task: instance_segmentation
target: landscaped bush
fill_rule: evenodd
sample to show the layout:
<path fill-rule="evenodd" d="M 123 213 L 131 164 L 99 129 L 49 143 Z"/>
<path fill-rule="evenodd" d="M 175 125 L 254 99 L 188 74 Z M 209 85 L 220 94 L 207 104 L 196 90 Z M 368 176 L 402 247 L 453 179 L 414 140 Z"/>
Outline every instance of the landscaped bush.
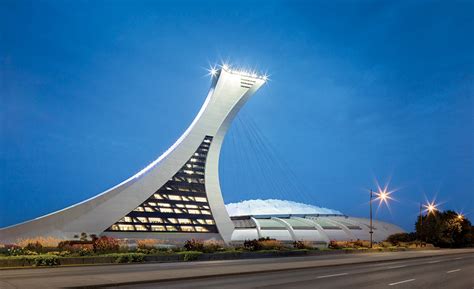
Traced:
<path fill-rule="evenodd" d="M 158 240 L 154 239 L 141 239 L 136 241 L 138 249 L 151 249 L 155 247 L 158 243 Z"/>
<path fill-rule="evenodd" d="M 120 245 L 118 240 L 112 237 L 104 236 L 101 237 L 93 241 L 93 248 L 94 252 L 99 253 L 107 253 L 118 252 L 119 248 Z"/>
<path fill-rule="evenodd" d="M 355 249 L 364 248 L 369 248 L 370 246 L 370 242 L 368 241 L 363 240 L 349 241 L 339 241 L 331 240 L 328 246 L 331 249 L 338 249 L 351 248 Z"/>
<path fill-rule="evenodd" d="M 28 255 L 30 251 L 24 249 L 16 245 L 12 244 L 7 244 L 9 245 L 5 245 L 6 252 L 5 252 L 7 256 L 15 256 Z"/>
<path fill-rule="evenodd" d="M 198 257 L 203 253 L 199 251 L 184 251 L 182 252 L 178 252 L 178 254 L 183 255 L 184 255 L 183 260 L 186 261 L 193 261 L 198 259 Z"/>
<path fill-rule="evenodd" d="M 62 257 L 68 256 L 72 253 L 68 251 L 51 251 L 46 253 L 48 255 L 52 255 Z"/>
<path fill-rule="evenodd" d="M 341 244 L 342 243 L 334 240 L 331 240 L 328 246 L 328 248 L 333 249 L 342 249 L 344 246 Z"/>
<path fill-rule="evenodd" d="M 42 255 L 34 258 L 34 266 L 54 266 L 59 265 L 59 260 L 57 256 L 51 255 Z"/>
<path fill-rule="evenodd" d="M 68 241 L 63 241 L 58 244 L 57 248 L 61 250 L 62 251 L 69 251 L 72 253 L 81 255 L 88 255 L 85 253 L 89 252 L 93 252 L 93 241 L 84 241 L 70 240 L 66 240 Z"/>
<path fill-rule="evenodd" d="M 32 237 L 34 238 L 29 238 L 21 239 L 17 240 L 16 245 L 17 245 L 23 248 L 26 248 L 30 250 L 34 251 L 37 249 L 42 250 L 40 249 L 47 248 L 54 248 L 58 247 L 59 243 L 63 241 L 63 240 L 57 238 L 51 237 Z"/>
<path fill-rule="evenodd" d="M 308 241 L 296 241 L 293 243 L 293 247 L 296 249 L 313 249 L 314 247 L 312 242 Z"/>
<path fill-rule="evenodd" d="M 204 249 L 204 243 L 202 240 L 190 239 L 192 240 L 187 240 L 184 245 L 184 248 L 188 251 L 198 251 L 202 252 Z"/>
<path fill-rule="evenodd" d="M 222 250 L 224 249 L 224 245 L 223 242 L 214 240 L 208 240 L 203 242 L 203 252 L 207 253 L 211 253 Z"/>
<path fill-rule="evenodd" d="M 24 249 L 38 253 L 42 253 L 43 251 L 43 247 L 41 243 L 37 241 L 36 242 L 28 243 L 24 248 Z"/>
<path fill-rule="evenodd" d="M 389 242 L 394 245 L 398 245 L 403 242 L 404 243 L 412 242 L 416 240 L 416 234 L 414 233 L 395 233 L 397 234 L 393 234 L 387 237 L 386 241 Z"/>
<path fill-rule="evenodd" d="M 136 263 L 143 262 L 145 254 L 139 253 L 120 253 L 122 254 L 117 254 L 109 255 L 115 257 L 116 257 L 115 262 L 118 263 Z"/>
<path fill-rule="evenodd" d="M 283 249 L 284 245 L 280 242 L 281 241 L 269 239 L 271 240 L 263 240 L 259 241 L 263 250 L 279 250 Z"/>
<path fill-rule="evenodd" d="M 255 239 L 251 240 L 245 240 L 243 244 L 243 246 L 245 250 L 253 251 L 262 250 L 261 245 L 259 241 Z"/>
<path fill-rule="evenodd" d="M 253 251 L 264 250 L 279 250 L 283 249 L 283 246 L 281 242 L 277 240 L 273 239 L 271 239 L 267 237 L 268 238 L 261 238 L 257 240 L 256 239 L 252 240 L 248 240 L 244 241 L 243 246 L 245 250 Z"/>

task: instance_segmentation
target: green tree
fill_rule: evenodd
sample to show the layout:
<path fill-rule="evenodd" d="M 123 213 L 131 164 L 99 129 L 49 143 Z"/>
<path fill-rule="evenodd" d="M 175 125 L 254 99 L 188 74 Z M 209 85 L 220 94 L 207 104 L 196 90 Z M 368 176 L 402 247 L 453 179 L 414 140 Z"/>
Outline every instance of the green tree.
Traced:
<path fill-rule="evenodd" d="M 442 212 L 437 211 L 422 217 L 422 221 L 420 224 L 420 217 L 418 217 L 415 227 L 418 238 L 434 245 L 438 247 L 466 247 L 474 245 L 474 239 L 470 221 L 465 217 L 459 218 L 458 214 L 453 211 L 450 210 Z"/>

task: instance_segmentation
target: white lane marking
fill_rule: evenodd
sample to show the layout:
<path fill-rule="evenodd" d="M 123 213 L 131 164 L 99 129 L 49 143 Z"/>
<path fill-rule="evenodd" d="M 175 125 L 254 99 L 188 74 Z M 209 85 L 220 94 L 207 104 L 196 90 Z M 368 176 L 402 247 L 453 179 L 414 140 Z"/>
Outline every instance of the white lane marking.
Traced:
<path fill-rule="evenodd" d="M 340 274 L 336 274 L 328 275 L 318 276 L 317 279 L 327 278 L 331 277 L 335 277 L 339 276 L 348 275 L 348 273 L 338 273 Z"/>
<path fill-rule="evenodd" d="M 441 260 L 434 260 L 436 261 L 431 261 L 425 263 L 427 264 L 433 264 L 441 262 Z"/>
<path fill-rule="evenodd" d="M 400 266 L 395 266 L 387 267 L 387 269 L 394 269 L 406 267 L 408 265 L 398 265 Z"/>
<path fill-rule="evenodd" d="M 454 260 L 459 260 L 464 258 L 461 257 L 457 257 L 457 258 L 452 259 Z"/>
<path fill-rule="evenodd" d="M 445 272 L 448 274 L 456 272 L 461 271 L 461 269 L 454 269 L 456 270 L 452 270 Z"/>
<path fill-rule="evenodd" d="M 404 283 L 415 281 L 415 279 L 407 279 L 409 280 L 405 280 L 393 283 L 387 284 L 390 286 L 391 286 Z"/>

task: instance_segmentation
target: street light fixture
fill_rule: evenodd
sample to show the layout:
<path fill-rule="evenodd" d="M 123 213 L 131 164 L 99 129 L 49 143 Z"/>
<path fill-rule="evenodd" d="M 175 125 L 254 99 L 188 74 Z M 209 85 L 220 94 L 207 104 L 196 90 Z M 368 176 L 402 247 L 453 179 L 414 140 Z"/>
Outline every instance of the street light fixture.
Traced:
<path fill-rule="evenodd" d="M 436 214 L 434 213 L 438 210 L 437 206 L 438 206 L 434 201 L 430 203 L 428 203 L 425 205 L 423 206 L 427 209 L 425 209 L 428 213 L 428 215 L 432 214 Z"/>
<path fill-rule="evenodd" d="M 433 202 L 427 202 L 426 204 L 422 204 L 420 201 L 420 237 L 420 247 L 422 246 L 422 242 L 423 226 L 423 207 L 425 207 L 425 211 L 427 212 L 427 216 L 429 216 L 431 214 L 436 214 L 434 213 L 438 210 L 437 206 L 439 205 L 435 204 L 435 201 L 431 201 Z M 459 219 L 459 215 L 458 213 L 458 217 Z"/>
<path fill-rule="evenodd" d="M 392 192 L 387 191 L 387 190 L 386 186 L 383 190 L 380 187 L 377 193 L 370 189 L 369 211 L 370 209 L 369 217 L 370 215 L 370 232 L 369 230 L 370 236 L 370 248 L 374 247 L 373 246 L 373 221 L 372 204 L 373 200 L 380 200 L 379 204 L 384 203 L 388 205 L 388 200 L 393 200 L 390 196 Z M 373 198 L 376 197 L 375 199 Z"/>

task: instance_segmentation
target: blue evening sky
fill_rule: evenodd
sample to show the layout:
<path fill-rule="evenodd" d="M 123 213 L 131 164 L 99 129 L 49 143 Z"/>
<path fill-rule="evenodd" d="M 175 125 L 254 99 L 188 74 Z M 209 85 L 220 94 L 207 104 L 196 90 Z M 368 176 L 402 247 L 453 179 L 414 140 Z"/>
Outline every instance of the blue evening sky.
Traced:
<path fill-rule="evenodd" d="M 133 175 L 166 150 L 189 125 L 202 104 L 210 84 L 206 68 L 224 60 L 234 65 L 270 73 L 271 81 L 250 100 L 231 129 L 223 147 L 220 172 L 225 203 L 258 198 L 287 199 L 335 209 L 354 216 L 368 216 L 368 189 L 375 186 L 375 179 L 383 184 L 389 180 L 397 200 L 379 210 L 376 217 L 412 230 L 419 202 L 436 197 L 442 208 L 460 210 L 474 218 L 474 55 L 474 1 L 227 1 L 212 2 L 110 1 L 10 1 L 0 0 L 0 149 L 0 227 L 27 220 L 65 207 L 93 196 Z M 255 126 L 272 148 L 255 143 Z M 270 156 L 262 160 L 262 147 Z"/>

